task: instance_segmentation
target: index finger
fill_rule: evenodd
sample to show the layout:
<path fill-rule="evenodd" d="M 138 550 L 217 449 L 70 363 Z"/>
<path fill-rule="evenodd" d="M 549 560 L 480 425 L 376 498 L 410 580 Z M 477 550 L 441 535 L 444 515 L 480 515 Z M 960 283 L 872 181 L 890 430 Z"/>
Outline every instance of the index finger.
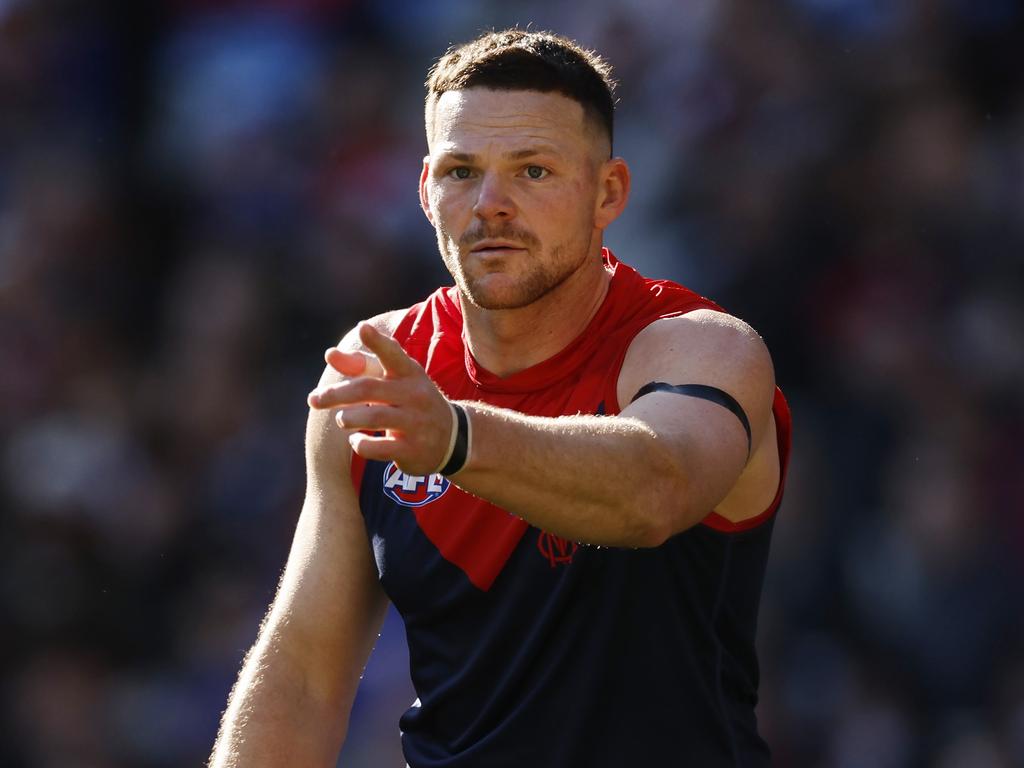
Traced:
<path fill-rule="evenodd" d="M 365 347 L 375 354 L 385 373 L 397 376 L 407 375 L 416 371 L 419 367 L 395 339 L 382 333 L 368 323 L 363 323 L 359 326 L 358 333 L 359 337 Z"/>

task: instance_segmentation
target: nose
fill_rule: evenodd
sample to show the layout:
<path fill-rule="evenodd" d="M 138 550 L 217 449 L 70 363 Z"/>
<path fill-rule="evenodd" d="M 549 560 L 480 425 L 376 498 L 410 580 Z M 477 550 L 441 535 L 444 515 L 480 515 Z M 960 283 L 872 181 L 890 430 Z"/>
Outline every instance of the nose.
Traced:
<path fill-rule="evenodd" d="M 474 215 L 482 220 L 499 219 L 512 219 L 515 214 L 515 206 L 503 181 L 498 174 L 488 173 L 483 175 L 479 184 L 476 201 L 473 210 Z"/>

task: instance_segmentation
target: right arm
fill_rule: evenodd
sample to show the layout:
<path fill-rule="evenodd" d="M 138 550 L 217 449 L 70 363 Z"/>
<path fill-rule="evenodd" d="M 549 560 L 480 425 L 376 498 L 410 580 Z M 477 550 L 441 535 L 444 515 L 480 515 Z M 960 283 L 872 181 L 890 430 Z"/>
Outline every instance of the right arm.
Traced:
<path fill-rule="evenodd" d="M 306 437 L 307 492 L 290 553 L 278 592 L 230 695 L 209 768 L 301 766 L 334 766 L 347 730 L 348 719 L 362 671 L 378 635 L 388 604 L 378 579 L 350 474 L 351 451 L 348 442 L 329 411 L 310 411 Z M 337 381 L 339 375 L 328 367 L 320 384 Z M 351 334 L 342 343 L 353 344 Z"/>

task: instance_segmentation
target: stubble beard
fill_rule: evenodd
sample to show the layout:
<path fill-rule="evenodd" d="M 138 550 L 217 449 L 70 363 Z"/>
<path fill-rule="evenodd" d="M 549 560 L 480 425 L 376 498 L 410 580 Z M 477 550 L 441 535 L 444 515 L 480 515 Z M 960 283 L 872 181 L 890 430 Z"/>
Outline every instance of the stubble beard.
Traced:
<path fill-rule="evenodd" d="M 531 260 L 521 274 L 517 275 L 515 285 L 499 292 L 488 288 L 485 284 L 488 275 L 473 278 L 463 267 L 461 253 L 469 253 L 472 244 L 480 240 L 480 236 L 463 238 L 458 242 L 438 231 L 438 243 L 442 258 L 460 293 L 477 308 L 488 310 L 508 310 L 526 307 L 542 299 L 568 280 L 579 269 L 588 256 L 589 250 L 586 246 L 579 248 L 579 257 L 565 264 L 565 256 L 568 246 L 563 244 L 553 247 L 548 258 L 543 258 L 538 240 L 533 236 L 523 232 L 494 234 L 494 237 L 511 239 L 529 246 L 531 250 Z"/>

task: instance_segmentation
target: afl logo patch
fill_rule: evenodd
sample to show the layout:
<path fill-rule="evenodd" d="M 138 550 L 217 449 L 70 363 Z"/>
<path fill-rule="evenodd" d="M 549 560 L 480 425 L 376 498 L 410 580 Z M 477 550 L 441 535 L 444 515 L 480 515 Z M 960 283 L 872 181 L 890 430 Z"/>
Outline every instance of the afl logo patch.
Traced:
<path fill-rule="evenodd" d="M 393 460 L 386 467 L 383 474 L 383 490 L 386 496 L 401 505 L 409 507 L 420 507 L 435 501 L 447 492 L 450 486 L 450 481 L 441 475 L 436 473 L 426 477 L 409 475 L 400 470 Z"/>

